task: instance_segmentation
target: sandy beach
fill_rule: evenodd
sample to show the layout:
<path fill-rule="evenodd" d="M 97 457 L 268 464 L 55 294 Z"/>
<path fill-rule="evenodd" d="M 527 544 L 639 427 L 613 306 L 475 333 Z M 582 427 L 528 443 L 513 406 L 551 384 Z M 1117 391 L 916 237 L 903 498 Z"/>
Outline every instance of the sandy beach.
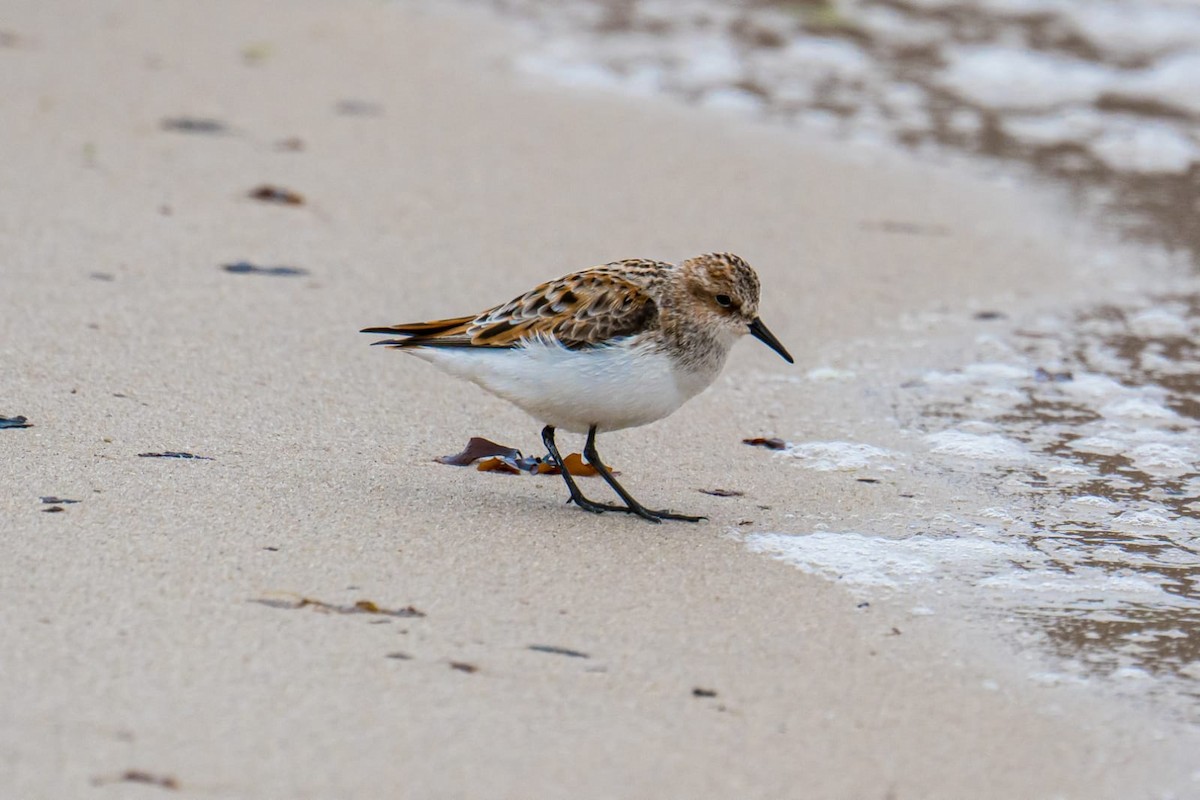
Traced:
<path fill-rule="evenodd" d="M 803 405 L 783 401 L 781 383 L 827 363 L 831 348 L 879 337 L 916 351 L 943 335 L 974 337 L 972 310 L 1052 304 L 1076 291 L 1077 274 L 1062 265 L 1071 223 L 1022 188 L 849 149 L 676 105 L 542 86 L 498 66 L 522 35 L 484 16 L 367 2 L 9 1 L 0 9 L 3 157 L 0 161 L 0 416 L 24 415 L 33 427 L 0 431 L 0 795 L 13 798 L 148 797 L 160 792 L 207 798 L 1183 798 L 1200 796 L 1197 730 L 1133 705 L 1101 703 L 1079 687 L 1031 685 L 1003 643 L 883 600 L 866 607 L 839 586 L 746 550 L 738 531 L 797 531 L 801 509 L 854 518 L 896 512 L 899 499 L 838 475 L 785 469 L 742 437 L 790 435 L 833 417 L 868 428 L 863 399 L 824 385 Z M 798 361 L 792 368 L 752 339 L 739 344 L 723 379 L 668 420 L 604 437 L 602 451 L 641 501 L 710 517 L 693 526 L 586 514 L 567 504 L 559 478 L 495 475 L 433 463 L 479 435 L 539 454 L 539 424 L 505 403 L 401 354 L 368 347 L 360 327 L 472 313 L 573 269 L 634 256 L 676 261 L 710 250 L 736 251 L 756 266 L 764 286 L 762 317 Z M 923 330 L 898 343 L 903 318 L 961 309 L 953 330 Z M 300 205 L 249 198 L 263 184 L 302 194 Z M 242 262 L 282 273 L 225 270 Z"/>

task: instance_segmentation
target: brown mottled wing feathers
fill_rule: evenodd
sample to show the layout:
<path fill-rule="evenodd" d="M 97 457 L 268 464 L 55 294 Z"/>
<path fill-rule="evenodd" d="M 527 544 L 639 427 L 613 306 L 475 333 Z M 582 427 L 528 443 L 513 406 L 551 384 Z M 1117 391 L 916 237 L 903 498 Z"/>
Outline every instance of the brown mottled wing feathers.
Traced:
<path fill-rule="evenodd" d="M 654 300 L 655 288 L 671 265 L 645 261 L 624 261 L 572 274 L 541 285 L 509 302 L 485 311 L 477 316 L 367 329 L 363 332 L 399 335 L 405 337 L 375 343 L 397 347 L 439 347 L 512 348 L 531 338 L 554 339 L 569 348 L 584 348 L 601 344 L 614 338 L 637 334 L 656 322 L 658 310 Z"/>

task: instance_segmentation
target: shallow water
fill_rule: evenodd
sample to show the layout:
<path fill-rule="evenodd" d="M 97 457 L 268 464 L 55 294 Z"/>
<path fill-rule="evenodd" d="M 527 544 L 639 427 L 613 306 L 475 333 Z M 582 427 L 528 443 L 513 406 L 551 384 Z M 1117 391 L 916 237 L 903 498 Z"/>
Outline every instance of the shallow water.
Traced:
<path fill-rule="evenodd" d="M 801 128 L 931 153 L 963 153 L 994 159 L 1066 183 L 1126 231 L 1199 258 L 1200 247 L 1200 6 L 1167 0 L 815 0 L 574 0 L 477 0 L 537 24 L 542 34 L 535 46 L 515 59 L 518 68 L 565 84 L 612 88 L 644 94 L 666 93 L 711 108 L 772 118 Z"/>
<path fill-rule="evenodd" d="M 999 622 L 1022 644 L 1054 656 L 1029 674 L 1043 683 L 1103 681 L 1139 695 L 1166 698 L 1179 715 L 1200 721 L 1200 407 L 1200 283 L 1170 295 L 1134 297 L 1021 326 L 1000 326 L 952 369 L 917 369 L 891 387 L 892 431 L 880 431 L 879 441 L 797 441 L 777 457 L 805 470 L 849 472 L 870 483 L 901 474 L 942 486 L 962 486 L 966 500 L 950 510 L 920 507 L 852 528 L 830 523 L 798 535 L 764 532 L 743 536 L 748 546 L 844 584 L 863 597 L 907 592 L 917 616 L 942 612 Z M 1042 178 L 1069 187 L 1087 214 L 1175 260 L 1183 286 L 1200 257 L 1200 5 L 1164 0 L 858 0 L 854 2 L 743 0 L 476 0 L 538 27 L 537 44 L 513 57 L 514 68 L 565 84 L 671 96 L 725 113 L 751 115 L 865 144 L 899 147 L 938 161 L 966 156 L 977 169 Z M 854 375 L 827 369 L 810 372 L 810 382 L 855 382 Z"/>
<path fill-rule="evenodd" d="M 921 508 L 847 529 L 817 530 L 800 535 L 753 533 L 744 538 L 749 547 L 840 582 L 863 598 L 903 593 L 923 615 L 948 611 L 959 617 L 1009 621 L 1008 633 L 1057 657 L 1029 674 L 1039 682 L 1111 681 L 1134 693 L 1169 700 L 1178 716 L 1200 723 L 1200 405 L 1200 294 L 1149 297 L 1136 305 L 1096 307 L 1069 319 L 1049 318 L 979 337 L 961 366 L 894 376 L 887 401 L 894 429 L 866 442 L 795 442 L 777 457 L 806 470 L 848 472 L 874 482 L 950 486 L 965 499 L 950 508 Z"/>

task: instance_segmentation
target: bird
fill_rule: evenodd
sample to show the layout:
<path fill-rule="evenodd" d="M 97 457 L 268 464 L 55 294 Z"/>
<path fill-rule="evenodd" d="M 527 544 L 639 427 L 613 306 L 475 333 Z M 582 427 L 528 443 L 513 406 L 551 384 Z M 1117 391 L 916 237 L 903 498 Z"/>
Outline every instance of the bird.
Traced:
<path fill-rule="evenodd" d="M 792 364 L 795 360 L 759 318 L 760 280 L 746 260 L 731 253 L 707 253 L 675 264 L 647 259 L 624 259 L 580 271 L 543 283 L 510 301 L 470 316 L 366 328 L 360 332 L 394 337 L 371 343 L 412 354 L 459 378 L 465 379 L 508 401 L 543 423 L 542 440 L 566 483 L 570 501 L 588 512 L 628 512 L 650 522 L 669 520 L 697 522 L 706 517 L 650 509 L 638 502 L 614 477 L 596 451 L 597 434 L 645 425 L 666 417 L 710 385 L 720 373 L 734 342 L 749 333 Z M 625 505 L 593 501 L 585 496 L 564 464 L 554 437 L 558 428 L 587 435 L 583 455 Z"/>

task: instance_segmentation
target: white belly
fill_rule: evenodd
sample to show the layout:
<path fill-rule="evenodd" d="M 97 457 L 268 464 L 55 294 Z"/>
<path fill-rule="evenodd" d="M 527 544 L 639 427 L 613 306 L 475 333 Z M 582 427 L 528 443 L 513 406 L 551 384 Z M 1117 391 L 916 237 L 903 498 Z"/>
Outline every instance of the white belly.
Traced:
<path fill-rule="evenodd" d="M 644 344 L 627 344 L 583 350 L 569 350 L 557 345 L 534 341 L 515 349 L 414 348 L 406 350 L 454 375 L 467 379 L 511 402 L 545 423 L 573 432 L 585 432 L 594 424 L 603 432 L 647 424 L 667 416 L 713 382 L 723 363 L 723 357 L 711 368 L 700 373 L 679 369 L 669 357 Z"/>

